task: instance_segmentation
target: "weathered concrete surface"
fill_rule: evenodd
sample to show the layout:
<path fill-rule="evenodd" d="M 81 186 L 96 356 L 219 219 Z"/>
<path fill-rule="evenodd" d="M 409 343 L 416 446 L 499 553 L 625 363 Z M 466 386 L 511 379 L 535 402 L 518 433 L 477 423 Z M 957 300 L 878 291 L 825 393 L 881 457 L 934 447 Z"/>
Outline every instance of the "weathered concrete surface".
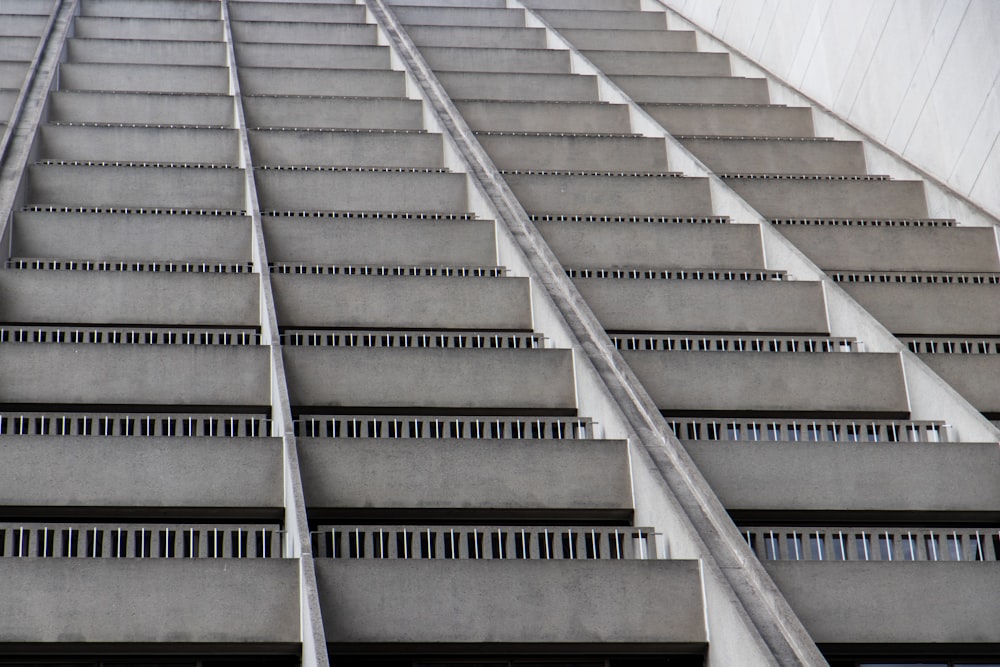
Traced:
<path fill-rule="evenodd" d="M 0 43 L 0 59 L 14 61 L 29 61 L 32 59 L 38 44 L 37 38 L 33 37 L 26 37 L 6 36 Z"/>
<path fill-rule="evenodd" d="M 511 101 L 531 100 L 546 101 L 568 101 L 585 102 L 598 100 L 597 79 L 591 76 L 556 74 L 533 74 L 482 72 L 438 72 L 437 76 L 451 97 L 458 100 L 488 100 Z"/>
<path fill-rule="evenodd" d="M 292 406 L 350 406 L 477 410 L 574 410 L 576 406 L 572 357 L 570 350 L 362 348 L 285 347 L 283 351 Z"/>
<path fill-rule="evenodd" d="M 1000 415 L 1000 355 L 926 354 L 920 356 L 929 366 L 979 410 L 992 415 Z M 1000 476 L 993 476 L 995 482 Z"/>
<path fill-rule="evenodd" d="M 277 508 L 283 506 L 281 440 L 258 438 L 145 437 L 140 438 L 71 436 L 10 436 L 4 438 L 0 447 L 0 502 L 5 506 L 67 507 L 230 508 Z"/>
<path fill-rule="evenodd" d="M 371 264 L 393 266 L 494 266 L 497 262 L 494 222 L 476 220 L 300 219 L 264 216 L 263 226 L 270 261 L 342 264 Z"/>
<path fill-rule="evenodd" d="M 563 51 L 540 49 L 483 48 L 447 47 L 424 47 L 420 51 L 431 67 L 438 70 L 538 73 L 570 73 L 569 52 Z"/>
<path fill-rule="evenodd" d="M 666 13 L 656 12 L 644 12 L 622 11 L 609 8 L 598 11 L 587 9 L 574 9 L 546 10 L 541 10 L 537 13 L 555 28 L 563 29 L 636 30 L 653 30 L 666 31 Z"/>
<path fill-rule="evenodd" d="M 624 267 L 666 269 L 703 269 L 707 267 L 751 269 L 764 270 L 764 261 L 759 229 L 751 225 L 726 225 L 586 222 L 580 221 L 539 221 L 534 224 L 565 267 Z"/>
<path fill-rule="evenodd" d="M 221 41 L 223 37 L 223 25 L 217 16 L 210 20 L 184 19 L 169 19 L 115 16 L 111 17 L 99 17 L 79 16 L 74 23 L 74 36 L 80 38 L 109 39 L 130 39 L 186 41 Z"/>
<path fill-rule="evenodd" d="M 159 642 L 299 642 L 298 562 L 290 559 L 120 559 L 104 558 L 42 559 L 26 558 L 0 560 L 0 596 L 7 602 L 0 625 L 0 642 L 112 642 L 116 643 Z"/>
<path fill-rule="evenodd" d="M 641 5 L 640 0 L 574 0 L 573 7 L 578 9 L 597 10 L 604 10 L 608 9 L 638 11 L 641 9 Z M 561 9 L 565 8 L 566 4 L 565 0 L 526 0 L 522 3 L 526 6 L 537 9 Z"/>
<path fill-rule="evenodd" d="M 165 345 L 161 346 L 92 344 L 66 345 L 9 343 L 0 357 L 0 401 L 7 403 L 164 405 L 181 406 L 260 406 L 269 404 L 269 351 L 263 347 L 188 345 Z"/>
<path fill-rule="evenodd" d="M 188 325 L 257 326 L 259 322 L 259 279 L 251 274 L 170 273 L 74 271 L 2 271 L 0 275 L 0 317 L 4 322 L 48 324 L 68 323 L 103 325 Z"/>
<path fill-rule="evenodd" d="M 413 642 L 502 643 L 522 644 L 625 643 L 642 642 L 656 644 L 706 642 L 700 578 L 696 561 L 666 560 L 644 561 L 578 561 L 450 560 L 446 562 L 417 560 L 321 560 L 315 563 L 328 642 L 340 644 Z"/>
<path fill-rule="evenodd" d="M 86 259 L 166 261 L 209 261 L 248 262 L 251 258 L 250 235 L 251 219 L 239 216 L 107 214 L 25 212 L 14 213 L 11 256 L 62 259 Z"/>
<path fill-rule="evenodd" d="M 654 52 L 677 51 L 696 51 L 695 33 L 687 31 L 635 30 L 606 30 L 598 27 L 597 29 L 560 29 L 559 33 L 579 49 L 646 51 Z"/>
<path fill-rule="evenodd" d="M 574 283 L 605 328 L 614 331 L 720 332 L 735 333 L 802 333 L 827 334 L 828 326 L 821 284 L 811 282 L 791 282 L 688 280 L 575 279 Z"/>
<path fill-rule="evenodd" d="M 665 76 L 615 75 L 612 80 L 638 103 L 710 103 L 733 104 L 768 104 L 769 98 L 766 79 L 754 79 L 724 76 L 720 77 L 696 76 Z"/>
<path fill-rule="evenodd" d="M 298 68 L 289 67 L 283 68 L 274 67 L 270 68 L 240 67 L 239 72 L 242 90 L 245 94 L 292 95 L 315 95 L 373 97 L 405 97 L 405 81 L 403 73 L 389 70 L 365 70 Z"/>
<path fill-rule="evenodd" d="M 221 42 L 209 42 L 127 39 L 70 39 L 66 45 L 69 61 L 80 63 L 131 63 L 185 65 L 211 65 L 226 66 L 225 44 Z"/>
<path fill-rule="evenodd" d="M 632 504 L 627 446 L 624 441 L 602 440 L 538 440 L 376 439 L 329 440 L 300 438 L 298 443 L 306 502 L 310 508 L 447 508 L 463 510 L 631 510 Z"/>
<path fill-rule="evenodd" d="M 842 219 L 851 218 L 910 219 L 928 217 L 922 181 L 779 180 L 773 179 L 747 179 L 725 178 L 726 183 L 763 216 L 770 218 L 823 217 Z"/>
<path fill-rule="evenodd" d="M 128 0 L 90 0 L 82 4 L 80 12 L 82 16 L 131 17 L 141 17 L 160 18 L 167 17 L 184 19 L 218 20 L 219 16 L 218 8 L 200 3 L 192 3 L 181 0 L 145 0 L 141 3 L 135 3 Z"/>
<path fill-rule="evenodd" d="M 310 44 L 261 43 L 244 43 L 234 46 L 239 67 L 277 67 L 328 68 L 333 64 L 345 69 L 388 69 L 390 64 L 390 50 L 384 46 Z"/>
<path fill-rule="evenodd" d="M 572 136 L 496 136 L 480 135 L 477 139 L 499 169 L 572 170 L 659 172 L 668 170 L 665 143 L 661 140 L 650 138 L 586 137 Z"/>
<path fill-rule="evenodd" d="M 404 99 L 358 99 L 267 97 L 243 97 L 248 127 L 308 128 L 423 129 L 422 109 L 419 101 Z"/>
<path fill-rule="evenodd" d="M 320 4 L 293 2 L 270 3 L 266 2 L 232 2 L 230 6 L 230 15 L 233 20 L 242 21 L 298 21 L 310 23 L 365 23 L 365 7 L 348 4 Z"/>
<path fill-rule="evenodd" d="M 1000 293 L 994 285 L 982 284 L 860 283 L 841 282 L 841 286 L 893 333 L 900 335 L 912 334 L 933 335 L 1000 335 Z"/>
<path fill-rule="evenodd" d="M 812 636 L 820 643 L 913 643 L 918 644 L 996 642 L 996 629 L 1000 626 L 1000 562 L 849 562 L 765 561 L 766 568 Z"/>
<path fill-rule="evenodd" d="M 30 203 L 44 205 L 182 208 L 243 210 L 244 205 L 243 193 L 244 177 L 240 169 L 90 166 L 70 165 L 31 165 L 28 172 L 29 183 L 27 199 Z"/>
<path fill-rule="evenodd" d="M 505 278 L 501 279 L 426 277 L 297 275 L 291 274 L 276 274 L 271 276 L 279 325 L 286 327 L 333 326 L 355 328 L 476 329 L 488 330 L 505 329 L 530 330 L 532 325 L 529 283 L 526 278 Z"/>
<path fill-rule="evenodd" d="M 708 180 L 703 178 L 535 175 L 509 175 L 504 178 L 525 209 L 530 213 L 690 216 L 712 216 L 712 207 Z"/>
<path fill-rule="evenodd" d="M 443 148 L 440 134 L 400 134 L 288 131 L 252 131 L 250 135 L 250 143 L 256 165 L 384 166 L 389 167 L 419 167 L 438 168 L 443 167 Z"/>
<path fill-rule="evenodd" d="M 161 163 L 220 164 L 238 165 L 238 134 L 237 130 L 211 129 L 121 127 L 79 127 L 47 125 L 40 128 L 40 157 L 67 160 L 122 161 Z"/>
<path fill-rule="evenodd" d="M 508 48 L 515 49 L 546 49 L 545 31 L 539 28 L 485 27 L 422 26 L 413 25 L 406 28 L 407 33 L 416 46 Z"/>
<path fill-rule="evenodd" d="M 399 21 L 405 24 L 424 26 L 432 25 L 447 26 L 507 27 L 524 27 L 525 23 L 524 10 L 518 10 L 470 7 L 412 7 L 401 5 L 393 9 Z"/>
<path fill-rule="evenodd" d="M 210 93 L 223 94 L 228 91 L 228 74 L 225 67 L 190 65 L 162 65 L 91 63 L 65 63 L 60 66 L 60 84 L 63 89 L 85 91 L 128 91 L 149 92 Z"/>
<path fill-rule="evenodd" d="M 811 110 L 805 107 L 765 106 L 722 106 L 700 105 L 643 104 L 643 108 L 670 132 L 675 135 L 708 135 L 729 136 L 810 137 L 814 135 Z"/>
<path fill-rule="evenodd" d="M 860 416 L 873 412 L 906 414 L 909 410 L 900 360 L 896 354 L 800 353 L 770 353 L 623 351 L 623 356 L 661 410 L 677 413 L 696 411 L 717 411 L 722 414 L 743 411 L 778 413 L 834 411 L 856 413 Z"/>
<path fill-rule="evenodd" d="M 0 61 L 0 88 L 13 89 L 19 89 L 24 81 L 24 78 L 29 68 L 29 62 L 20 62 Z"/>
<path fill-rule="evenodd" d="M 684 441 L 686 448 L 727 509 L 739 510 L 933 511 L 949 512 L 974 511 L 996 512 L 1000 509 L 1000 456 L 996 444 L 951 443 L 773 442 Z"/>
<path fill-rule="evenodd" d="M 461 212 L 467 209 L 466 201 L 465 178 L 462 174 L 430 172 L 347 172 L 258 170 L 255 176 L 262 208 L 270 210 L 408 211 Z"/>
<path fill-rule="evenodd" d="M 605 50 L 588 50 L 583 55 L 606 74 L 707 76 L 727 76 L 731 74 L 729 56 L 725 53 L 661 52 Z"/>
<path fill-rule="evenodd" d="M 994 230 L 986 228 L 947 228 L 925 227 L 913 228 L 857 226 L 819 226 L 779 225 L 774 227 L 824 270 L 890 271 L 940 271 L 999 272 L 1000 266 Z"/>
<path fill-rule="evenodd" d="M 867 174 L 862 142 L 830 141 L 776 141 L 712 139 L 689 139 L 683 141 L 685 147 L 714 172 L 721 173 L 854 175 Z"/>
<path fill-rule="evenodd" d="M 222 95 L 202 95 L 170 96 L 136 93 L 111 93 L 54 91 L 49 98 L 50 120 L 58 122 L 93 122 L 116 123 L 161 124 L 233 125 L 233 99 Z"/>
<path fill-rule="evenodd" d="M 0 24 L 0 37 L 39 37 L 47 24 L 48 17 L 44 15 L 15 15 L 8 14 L 3 17 L 3 21 Z"/>
<path fill-rule="evenodd" d="M 373 46 L 377 44 L 376 26 L 362 23 L 327 23 L 232 21 L 232 33 L 235 41 L 239 43 L 253 42 L 270 43 L 311 44 L 368 45 Z"/>
<path fill-rule="evenodd" d="M 586 133 L 590 132 L 631 133 L 627 106 L 597 103 L 515 102 L 487 101 L 460 101 L 455 103 L 462 115 L 473 130 L 492 131 L 557 132 Z"/>

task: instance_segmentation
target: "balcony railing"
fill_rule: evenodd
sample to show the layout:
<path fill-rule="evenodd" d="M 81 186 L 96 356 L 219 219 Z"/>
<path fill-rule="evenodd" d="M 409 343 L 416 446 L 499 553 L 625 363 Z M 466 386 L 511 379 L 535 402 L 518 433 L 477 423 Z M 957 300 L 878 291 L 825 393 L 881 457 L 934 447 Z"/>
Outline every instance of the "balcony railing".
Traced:
<path fill-rule="evenodd" d="M 922 354 L 1000 354 L 1000 338 L 982 338 L 974 339 L 970 338 L 940 337 L 908 337 L 903 340 L 912 352 Z"/>
<path fill-rule="evenodd" d="M 1000 284 L 1000 273 L 972 272 L 951 273 L 939 272 L 904 272 L 839 271 L 829 273 L 834 282 L 857 283 L 906 283 L 929 284 Z"/>
<path fill-rule="evenodd" d="M 294 421 L 295 436 L 321 438 L 424 438 L 517 439 L 591 439 L 601 437 L 594 422 L 587 418 L 491 416 L 436 416 L 304 415 Z"/>
<path fill-rule="evenodd" d="M 83 327 L 40 325 L 0 325 L 0 343 L 51 343 L 84 344 L 145 345 L 222 345 L 245 346 L 260 344 L 260 332 L 254 328 L 225 328 L 153 327 L 105 326 L 87 326 Z"/>
<path fill-rule="evenodd" d="M 0 557 L 21 558 L 282 558 L 282 532 L 279 525 L 243 525 L 201 526 L 154 524 L 145 525 L 123 524 L 0 524 Z"/>
<path fill-rule="evenodd" d="M 58 270 L 108 272 L 189 273 L 249 273 L 254 270 L 251 262 L 239 263 L 223 261 L 158 261 L 75 259 L 53 259 L 16 257 L 6 261 L 7 268 L 25 270 Z"/>
<path fill-rule="evenodd" d="M 726 419 L 692 418 L 668 418 L 668 424 L 679 439 L 697 441 L 748 441 L 839 442 L 849 443 L 854 442 L 950 442 L 950 427 L 942 422 L 922 421 L 826 419 L 819 420 L 754 418 Z"/>
<path fill-rule="evenodd" d="M 385 330 L 365 331 L 289 329 L 280 334 L 282 344 L 292 346 L 365 347 L 476 349 L 541 349 L 547 347 L 545 338 L 542 334 L 477 331 L 422 332 Z"/>
<path fill-rule="evenodd" d="M 763 352 L 859 352 L 864 350 L 863 343 L 852 338 L 805 336 L 774 336 L 708 335 L 695 336 L 683 335 L 637 335 L 611 334 L 610 337 L 616 349 L 623 350 Z"/>
<path fill-rule="evenodd" d="M 270 433 L 270 418 L 261 414 L 147 414 L 125 413 L 31 412 L 9 412 L 0 412 L 0 435 L 114 436 L 220 437 L 268 437 Z"/>
<path fill-rule="evenodd" d="M 707 269 L 676 269 L 666 270 L 639 268 L 625 268 L 621 267 L 609 268 L 571 267 L 566 269 L 567 275 L 572 278 L 640 280 L 696 280 L 719 281 L 780 281 L 787 279 L 786 273 L 782 271 Z"/>
<path fill-rule="evenodd" d="M 344 559 L 448 559 L 587 560 L 641 560 L 658 558 L 654 531 L 650 528 L 634 527 L 567 527 L 533 526 L 528 527 L 440 526 L 322 526 L 312 536 L 314 556 Z"/>
<path fill-rule="evenodd" d="M 454 277 L 502 277 L 506 275 L 506 267 L 494 266 L 466 266 L 360 265 L 353 264 L 345 265 L 301 263 L 289 262 L 269 262 L 271 273 L 286 274 L 338 275 L 395 276 Z"/>
<path fill-rule="evenodd" d="M 754 552 L 761 560 L 864 561 L 1000 561 L 1000 531 L 996 528 L 876 528 L 826 527 L 822 528 L 758 527 L 742 527 L 741 531 Z"/>

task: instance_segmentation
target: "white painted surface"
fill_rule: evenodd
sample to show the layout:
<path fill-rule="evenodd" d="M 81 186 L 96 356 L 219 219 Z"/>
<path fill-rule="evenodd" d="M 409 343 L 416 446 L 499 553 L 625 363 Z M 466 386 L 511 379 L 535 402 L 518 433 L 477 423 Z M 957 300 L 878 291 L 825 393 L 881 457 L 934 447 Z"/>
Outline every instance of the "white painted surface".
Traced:
<path fill-rule="evenodd" d="M 1000 26 L 1000 3 L 995 0 L 662 0 L 671 7 L 828 108 L 853 125 L 994 214 L 1000 216 L 1000 40 L 995 39 Z"/>

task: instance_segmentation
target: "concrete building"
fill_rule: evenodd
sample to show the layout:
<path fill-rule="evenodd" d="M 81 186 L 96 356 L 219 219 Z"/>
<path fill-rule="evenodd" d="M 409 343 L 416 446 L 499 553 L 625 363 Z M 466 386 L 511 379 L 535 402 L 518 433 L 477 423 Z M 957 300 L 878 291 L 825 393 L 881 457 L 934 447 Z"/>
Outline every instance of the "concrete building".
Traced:
<path fill-rule="evenodd" d="M 316 3 L 254 0 L 0 0 L 0 239 L 6 253 L 0 289 L 0 665 L 444 664 L 509 665 L 1000 665 L 1000 367 L 1000 253 L 989 200 L 893 153 L 857 118 L 852 126 L 676 13 L 685 3 L 650 0 L 379 0 Z"/>

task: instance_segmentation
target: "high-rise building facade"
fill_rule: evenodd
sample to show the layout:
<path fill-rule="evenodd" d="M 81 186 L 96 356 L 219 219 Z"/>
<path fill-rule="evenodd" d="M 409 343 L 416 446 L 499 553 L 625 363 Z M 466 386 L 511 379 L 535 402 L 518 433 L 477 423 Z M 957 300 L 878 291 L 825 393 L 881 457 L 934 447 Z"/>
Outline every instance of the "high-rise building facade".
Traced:
<path fill-rule="evenodd" d="M 652 0 L 368 0 L 314 3 L 254 0 L 0 0 L 0 113 L 6 120 L 0 154 L 0 233 L 6 253 L 0 292 L 0 664 L 65 665 L 371 664 L 400 665 L 1000 665 L 1000 658 L 1000 392 L 1000 261 L 995 220 L 982 212 L 960 220 L 940 213 L 969 203 L 938 185 L 869 172 L 885 156 L 815 108 L 772 103 L 793 94 L 683 25 L 683 19 Z"/>

